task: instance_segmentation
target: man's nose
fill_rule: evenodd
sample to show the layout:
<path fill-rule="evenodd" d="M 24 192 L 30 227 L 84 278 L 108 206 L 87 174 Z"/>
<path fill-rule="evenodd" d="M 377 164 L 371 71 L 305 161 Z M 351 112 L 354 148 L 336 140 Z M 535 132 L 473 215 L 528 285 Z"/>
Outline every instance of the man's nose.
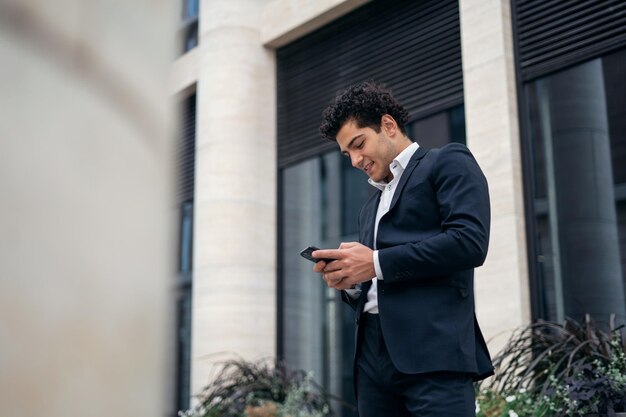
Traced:
<path fill-rule="evenodd" d="M 361 168 L 362 166 L 363 158 L 360 153 L 355 153 L 351 155 L 351 158 L 352 166 L 356 168 Z"/>

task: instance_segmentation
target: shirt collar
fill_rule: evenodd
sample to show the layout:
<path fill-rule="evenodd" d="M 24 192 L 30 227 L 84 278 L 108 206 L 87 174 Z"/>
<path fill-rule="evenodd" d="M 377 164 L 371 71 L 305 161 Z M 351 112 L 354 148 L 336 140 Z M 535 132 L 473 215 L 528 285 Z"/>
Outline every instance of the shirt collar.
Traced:
<path fill-rule="evenodd" d="M 402 174 L 409 162 L 414 153 L 415 153 L 420 146 L 415 142 L 413 142 L 401 152 L 396 157 L 389 166 L 395 180 L 399 178 Z M 382 191 L 388 183 L 384 182 L 376 182 L 371 179 L 368 179 L 368 183 Z"/>

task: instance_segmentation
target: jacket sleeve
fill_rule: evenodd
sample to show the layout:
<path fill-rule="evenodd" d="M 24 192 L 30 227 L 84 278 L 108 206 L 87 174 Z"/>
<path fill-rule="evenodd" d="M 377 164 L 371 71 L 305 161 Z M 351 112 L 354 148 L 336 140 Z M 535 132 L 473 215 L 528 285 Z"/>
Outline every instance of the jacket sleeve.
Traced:
<path fill-rule="evenodd" d="M 482 265 L 486 257 L 489 237 L 490 219 L 489 196 L 487 182 L 480 168 L 472 155 L 464 145 L 452 144 L 441 149 L 434 161 L 429 179 L 435 194 L 441 222 L 441 231 L 423 240 L 386 248 L 379 250 L 379 259 L 386 283 L 400 282 L 424 278 L 430 278 L 449 274 L 454 272 L 473 268 Z"/>

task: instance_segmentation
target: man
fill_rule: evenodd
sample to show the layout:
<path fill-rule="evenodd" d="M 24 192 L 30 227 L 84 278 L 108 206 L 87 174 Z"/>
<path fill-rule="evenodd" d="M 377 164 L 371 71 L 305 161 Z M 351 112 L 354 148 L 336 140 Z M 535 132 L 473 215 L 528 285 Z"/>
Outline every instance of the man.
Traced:
<path fill-rule="evenodd" d="M 485 261 L 489 236 L 490 212 L 487 182 L 471 153 L 463 144 L 450 144 L 440 149 L 424 149 L 409 139 L 405 130 L 408 113 L 383 86 L 370 82 L 355 85 L 338 94 L 333 104 L 325 110 L 320 130 L 323 136 L 336 141 L 342 153 L 350 158 L 353 166 L 364 171 L 377 191 L 365 203 L 358 217 L 359 242 L 342 243 L 338 249 L 313 251 L 313 257 L 338 259 L 328 263 L 318 261 L 313 270 L 321 273 L 328 286 L 341 290 L 343 299 L 355 309 L 357 329 L 354 377 L 360 417 L 466 417 L 475 415 L 473 382 L 494 373 L 487 348 L 475 318 L 473 287 L 474 269 Z"/>

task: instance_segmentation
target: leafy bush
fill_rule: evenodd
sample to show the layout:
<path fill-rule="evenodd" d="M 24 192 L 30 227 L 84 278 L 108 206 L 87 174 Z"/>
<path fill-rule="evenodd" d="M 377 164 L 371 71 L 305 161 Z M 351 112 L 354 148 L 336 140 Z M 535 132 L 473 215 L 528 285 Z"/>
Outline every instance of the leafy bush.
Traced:
<path fill-rule="evenodd" d="M 225 363 L 216 378 L 198 396 L 200 403 L 190 410 L 178 414 L 182 417 L 328 417 L 332 416 L 327 394 L 312 380 L 312 375 L 300 370 L 292 371 L 281 361 L 265 360 L 255 362 L 248 362 L 244 360 L 233 360 Z"/>
<path fill-rule="evenodd" d="M 594 412 L 613 415 L 615 411 L 626 411 L 626 344 L 622 326 L 616 328 L 613 315 L 606 331 L 587 315 L 582 323 L 568 319 L 562 324 L 541 321 L 522 328 L 515 332 L 503 350 L 494 360 L 497 376 L 482 383 L 477 394 L 477 408 L 482 408 L 480 417 L 511 416 L 576 416 Z"/>

